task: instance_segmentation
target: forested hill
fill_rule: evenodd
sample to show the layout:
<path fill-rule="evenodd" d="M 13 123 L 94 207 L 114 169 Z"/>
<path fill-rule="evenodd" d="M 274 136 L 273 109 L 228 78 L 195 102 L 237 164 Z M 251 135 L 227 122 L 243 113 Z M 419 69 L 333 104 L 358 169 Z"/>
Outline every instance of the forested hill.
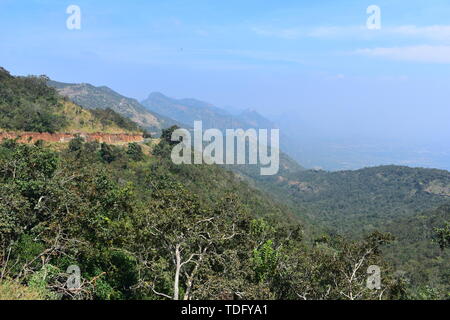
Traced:
<path fill-rule="evenodd" d="M 450 172 L 442 170 L 389 166 L 382 166 L 354 171 L 330 172 L 313 170 L 292 172 L 282 170 L 279 176 L 271 177 L 262 177 L 249 168 L 241 167 L 241 171 L 253 185 L 275 196 L 278 201 L 282 201 L 292 206 L 301 217 L 312 224 L 328 228 L 331 233 L 360 238 L 374 230 L 390 233 L 396 239 L 383 249 L 386 259 L 393 263 L 397 271 L 421 298 L 439 297 L 439 292 L 450 292 L 450 276 L 449 272 L 450 256 L 448 252 L 440 249 L 435 240 L 435 229 L 445 225 L 446 221 L 450 221 Z"/>
<path fill-rule="evenodd" d="M 388 260 L 393 262 L 397 270 L 407 275 L 412 286 L 418 287 L 421 284 L 427 283 L 432 294 L 436 294 L 432 288 L 439 288 L 441 292 L 446 292 L 450 293 L 450 251 L 441 250 L 438 245 L 439 239 L 435 233 L 436 228 L 440 228 L 445 225 L 445 221 L 450 221 L 450 202 L 435 209 L 426 211 L 409 216 L 401 217 L 387 221 L 380 229 L 395 235 L 396 240 L 383 249 L 384 253 Z"/>
<path fill-rule="evenodd" d="M 375 264 L 384 269 L 382 299 L 396 299 L 413 297 L 380 254 L 380 246 L 391 240 L 388 235 L 374 233 L 359 241 L 349 241 L 339 236 L 310 243 L 305 241 L 301 224 L 292 219 L 289 208 L 276 203 L 268 196 L 251 188 L 233 174 L 217 166 L 174 165 L 170 159 L 171 141 L 163 139 L 157 146 L 151 142 L 147 145 L 130 144 L 126 147 L 115 147 L 76 139 L 71 142 L 66 150 L 56 152 L 41 145 L 22 145 L 12 141 L 4 141 L 0 146 L 0 260 L 2 275 L 0 282 L 0 298 L 16 297 L 50 299 L 308 299 L 355 299 L 379 299 L 380 292 L 366 288 L 367 268 Z M 81 269 L 82 289 L 75 291 L 66 289 L 67 267 L 75 264 Z"/>
<path fill-rule="evenodd" d="M 294 204 L 305 209 L 314 220 L 319 221 L 323 224 L 344 233 L 358 233 L 371 230 L 393 219 L 404 216 L 408 216 L 433 208 L 450 201 L 450 172 L 443 170 L 405 167 L 397 166 L 382 166 L 352 171 L 346 171 L 330 172 L 318 170 L 299 171 L 292 173 L 286 172 L 274 177 L 260 177 L 247 169 L 249 180 L 256 180 L 259 187 L 272 193 L 289 203 Z"/>
<path fill-rule="evenodd" d="M 44 76 L 38 77 L 33 76 L 23 77 L 15 77 L 11 75 L 4 69 L 0 67 L 0 131 L 11 132 L 38 132 L 55 133 L 59 132 L 70 133 L 99 133 L 144 133 L 142 129 L 135 123 L 121 116 L 110 109 L 89 111 L 61 97 L 55 90 L 47 85 L 48 78 Z"/>

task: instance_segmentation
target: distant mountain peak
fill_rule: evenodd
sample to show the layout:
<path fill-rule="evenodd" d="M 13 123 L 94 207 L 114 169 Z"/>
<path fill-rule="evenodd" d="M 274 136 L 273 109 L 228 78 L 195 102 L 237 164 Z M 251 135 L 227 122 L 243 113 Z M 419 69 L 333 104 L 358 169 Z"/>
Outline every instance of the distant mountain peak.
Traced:
<path fill-rule="evenodd" d="M 149 98 L 162 98 L 169 99 L 169 97 L 160 92 L 156 91 L 155 92 L 151 92 L 148 97 Z"/>
<path fill-rule="evenodd" d="M 259 114 L 255 109 L 251 108 L 248 108 L 244 110 L 243 109 L 242 114 L 250 113 L 254 113 Z"/>
<path fill-rule="evenodd" d="M 266 118 L 259 113 L 259 112 L 252 108 L 249 108 L 245 110 L 239 115 L 240 120 L 241 119 L 242 119 L 251 124 L 255 127 L 262 128 L 275 128 L 276 126 L 274 122 Z"/>

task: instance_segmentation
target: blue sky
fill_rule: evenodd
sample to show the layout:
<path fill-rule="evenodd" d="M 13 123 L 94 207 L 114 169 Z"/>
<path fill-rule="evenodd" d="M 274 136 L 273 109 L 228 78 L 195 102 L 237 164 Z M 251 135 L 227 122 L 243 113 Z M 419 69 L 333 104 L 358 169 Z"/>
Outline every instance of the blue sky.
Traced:
<path fill-rule="evenodd" d="M 128 1 L 35 0 L 31 1 L 0 0 L 0 64 L 14 74 L 46 74 L 55 80 L 71 82 L 87 82 L 97 85 L 107 85 L 125 95 L 143 100 L 151 91 L 160 91 L 172 97 L 193 97 L 224 106 L 230 105 L 239 108 L 253 108 L 269 116 L 284 120 L 300 130 L 346 139 L 358 138 L 438 145 L 450 140 L 450 2 L 442 0 L 423 1 L 387 0 L 256 1 L 252 0 Z M 66 25 L 66 8 L 72 4 L 78 5 L 82 11 L 81 30 L 67 30 Z M 382 30 L 367 30 L 368 5 L 377 5 L 381 8 Z"/>

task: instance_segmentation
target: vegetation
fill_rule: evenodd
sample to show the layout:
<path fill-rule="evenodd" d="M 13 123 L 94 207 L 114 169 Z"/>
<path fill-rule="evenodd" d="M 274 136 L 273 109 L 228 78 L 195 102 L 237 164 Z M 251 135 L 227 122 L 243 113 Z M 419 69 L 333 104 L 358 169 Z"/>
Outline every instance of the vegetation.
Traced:
<path fill-rule="evenodd" d="M 450 292 L 450 274 L 449 270 L 450 260 L 450 250 L 445 249 L 445 243 L 441 240 L 445 239 L 445 221 L 450 220 L 450 205 L 446 204 L 436 209 L 426 211 L 407 217 L 400 217 L 388 222 L 380 227 L 379 229 L 395 235 L 395 240 L 383 249 L 384 255 L 388 261 L 392 262 L 396 269 L 404 278 L 413 292 L 418 295 L 422 292 L 421 296 L 430 289 L 435 293 L 444 296 Z"/>
<path fill-rule="evenodd" d="M 449 222 L 448 220 L 442 228 L 435 228 L 435 236 L 436 240 L 439 244 L 440 248 L 443 250 L 446 248 L 450 247 L 450 220 Z"/>
<path fill-rule="evenodd" d="M 130 131 L 141 131 L 140 127 L 134 122 L 119 115 L 119 114 L 108 108 L 109 109 L 99 109 L 90 111 L 100 122 L 104 127 L 116 125 L 121 128 Z"/>
<path fill-rule="evenodd" d="M 82 132 L 89 133 L 98 132 L 111 133 L 144 132 L 139 126 L 110 109 L 102 110 L 86 110 L 60 97 L 56 90 L 46 85 L 49 79 L 45 76 L 13 77 L 5 70 L 0 68 L 0 130 L 7 131 L 46 132 L 52 133 L 61 132 Z"/>
<path fill-rule="evenodd" d="M 40 132 L 55 132 L 60 130 L 67 125 L 67 120 L 65 116 L 57 113 L 62 107 L 55 90 L 46 85 L 47 78 L 43 76 L 39 77 L 13 77 L 5 69 L 0 69 L 0 128 L 12 131 L 18 130 Z"/>
<path fill-rule="evenodd" d="M 25 286 L 22 285 L 14 281 L 10 281 L 4 280 L 6 281 L 0 281 L 0 300 L 44 300 L 45 297 L 40 290 Z"/>
<path fill-rule="evenodd" d="M 257 166 L 222 167 L 213 165 L 174 165 L 169 157 L 174 143 L 170 139 L 174 126 L 162 132 L 161 140 L 147 139 L 145 144 L 131 143 L 122 147 L 85 141 L 80 136 L 56 148 L 41 141 L 33 145 L 7 140 L 0 143 L 0 299 L 337 299 L 440 299 L 449 297 L 449 218 L 450 174 L 445 171 L 390 166 L 343 172 L 305 171 L 287 158 L 282 158 L 279 176 L 261 178 Z M 63 130 L 75 132 L 130 132 L 141 129 L 111 110 L 87 110 L 63 99 L 46 85 L 46 77 L 14 77 L 0 69 L 0 127 L 4 130 L 56 132 Z M 380 290 L 368 288 L 368 272 L 378 265 L 382 273 Z M 75 265 L 81 270 L 80 288 L 68 287 L 69 267 Z"/>
<path fill-rule="evenodd" d="M 254 173 L 247 170 L 244 174 L 256 181 L 263 190 L 270 191 L 285 201 L 301 208 L 317 221 L 342 233 L 356 234 L 373 231 L 382 225 L 396 218 L 411 216 L 418 213 L 435 208 L 450 201 L 450 172 L 442 170 L 403 167 L 395 166 L 383 166 L 351 171 L 330 172 L 313 170 L 291 172 L 280 172 L 280 176 L 270 177 L 261 177 Z"/>
<path fill-rule="evenodd" d="M 449 250 L 440 250 L 438 246 L 445 247 L 446 229 L 445 221 L 450 220 L 450 173 L 442 170 L 388 166 L 384 166 L 352 171 L 329 172 L 318 170 L 298 171 L 294 172 L 281 170 L 279 176 L 269 177 L 261 177 L 249 167 L 242 166 L 237 169 L 247 180 L 252 181 L 252 185 L 271 194 L 276 199 L 296 208 L 296 213 L 302 220 L 314 225 L 319 230 L 325 229 L 334 234 L 345 235 L 354 239 L 361 239 L 365 235 L 376 230 L 388 232 L 394 236 L 396 240 L 383 247 L 384 257 L 392 263 L 405 280 L 405 284 L 418 298 L 440 294 L 444 296 L 450 291 L 448 273 L 450 262 Z"/>
<path fill-rule="evenodd" d="M 2 190 L 0 212 L 0 255 L 2 278 L 33 288 L 44 289 L 46 298 L 121 299 L 216 299 L 230 298 L 265 299 L 358 299 L 399 298 L 405 293 L 400 281 L 393 276 L 392 270 L 383 260 L 379 247 L 390 238 L 386 235 L 375 233 L 360 241 L 348 241 L 340 237 L 322 239 L 310 245 L 303 240 L 302 226 L 292 221 L 288 224 L 283 216 L 284 209 L 219 167 L 209 166 L 175 166 L 168 158 L 144 156 L 137 162 L 127 148 L 117 148 L 114 158 L 105 157 L 106 147 L 77 140 L 65 151 L 57 153 L 42 146 L 17 144 L 13 141 L 5 141 L 0 147 L 0 186 Z M 381 266 L 385 272 L 383 291 L 371 290 L 366 287 L 367 267 L 374 264 Z M 82 288 L 75 291 L 67 289 L 67 266 L 76 264 L 81 268 Z"/>

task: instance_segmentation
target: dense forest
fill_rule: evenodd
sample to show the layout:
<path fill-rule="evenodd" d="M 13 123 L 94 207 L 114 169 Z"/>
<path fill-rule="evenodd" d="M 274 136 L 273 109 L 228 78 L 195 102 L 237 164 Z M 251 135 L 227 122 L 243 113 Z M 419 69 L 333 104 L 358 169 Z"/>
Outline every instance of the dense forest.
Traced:
<path fill-rule="evenodd" d="M 282 168 L 277 176 L 261 177 L 255 169 L 248 166 L 236 166 L 236 170 L 246 177 L 261 189 L 269 191 L 285 202 L 303 208 L 304 212 L 322 224 L 343 233 L 351 234 L 371 231 L 392 220 L 401 217 L 408 217 L 427 210 L 434 209 L 450 201 L 450 172 L 443 170 L 405 167 L 399 166 L 384 166 L 368 168 L 352 171 L 345 171 L 329 172 L 321 170 L 287 170 Z"/>
<path fill-rule="evenodd" d="M 382 249 L 384 256 L 408 282 L 410 287 L 419 290 L 426 288 L 443 292 L 450 292 L 450 282 L 448 276 L 450 261 L 450 254 L 436 245 L 434 229 L 443 227 L 450 218 L 450 172 L 442 170 L 393 166 L 383 166 L 351 171 L 330 172 L 319 170 L 281 170 L 277 177 L 260 177 L 254 169 L 247 166 L 239 166 L 235 168 L 230 168 L 246 178 L 255 187 L 271 194 L 278 200 L 288 204 L 302 220 L 308 222 L 313 232 L 317 229 L 355 239 L 361 239 L 367 234 L 374 231 L 388 232 L 396 239 Z"/>
<path fill-rule="evenodd" d="M 393 263 L 397 271 L 409 279 L 411 287 L 424 287 L 437 296 L 437 292 L 450 292 L 450 250 L 443 250 L 443 248 L 448 247 L 449 235 L 450 205 L 446 204 L 435 209 L 422 212 L 409 217 L 400 217 L 386 223 L 379 228 L 396 236 L 394 241 L 393 241 L 383 249 L 383 253 L 387 260 Z"/>
<path fill-rule="evenodd" d="M 401 279 L 395 277 L 393 270 L 381 257 L 380 246 L 391 240 L 389 235 L 373 233 L 361 241 L 349 241 L 339 237 L 323 237 L 311 244 L 304 241 L 301 225 L 292 221 L 288 224 L 282 215 L 284 210 L 219 167 L 174 166 L 161 149 L 159 155 L 147 156 L 140 147 L 132 144 L 126 148 L 86 143 L 78 139 L 72 141 L 66 151 L 56 152 L 39 145 L 23 145 L 7 140 L 0 147 L 1 188 L 0 227 L 2 280 L 6 286 L 19 282 L 18 295 L 30 291 L 42 298 L 147 299 L 353 299 L 404 298 L 408 294 Z M 383 267 L 383 291 L 371 290 L 366 287 L 367 267 L 374 264 Z M 82 276 L 82 288 L 72 292 L 66 288 L 67 268 L 71 265 L 79 266 Z M 194 192 L 201 185 L 202 193 Z"/>

